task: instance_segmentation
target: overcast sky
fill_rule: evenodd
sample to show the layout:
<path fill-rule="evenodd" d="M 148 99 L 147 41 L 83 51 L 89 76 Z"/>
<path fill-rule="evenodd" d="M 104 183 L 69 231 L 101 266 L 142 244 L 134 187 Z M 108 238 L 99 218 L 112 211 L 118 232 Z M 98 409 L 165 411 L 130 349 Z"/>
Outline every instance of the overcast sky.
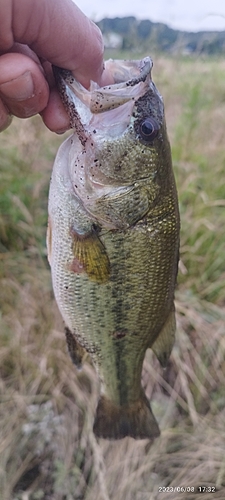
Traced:
<path fill-rule="evenodd" d="M 81 10 L 89 17 L 96 21 L 106 17 L 120 17 L 132 15 L 140 19 L 149 19 L 155 22 L 162 22 L 169 25 L 173 28 L 190 31 L 211 30 L 225 30 L 225 0 L 134 0 L 74 0 Z"/>

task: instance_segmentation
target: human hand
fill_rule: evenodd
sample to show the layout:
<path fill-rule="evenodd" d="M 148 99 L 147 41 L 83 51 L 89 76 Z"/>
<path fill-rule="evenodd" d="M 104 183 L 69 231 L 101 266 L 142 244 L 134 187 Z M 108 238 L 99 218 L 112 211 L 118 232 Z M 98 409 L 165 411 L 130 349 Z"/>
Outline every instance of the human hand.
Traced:
<path fill-rule="evenodd" d="M 11 121 L 11 115 L 26 118 L 40 113 L 46 126 L 51 130 L 60 133 L 69 128 L 69 119 L 65 111 L 56 88 L 51 68 L 51 64 L 71 70 L 76 78 L 87 88 L 91 79 L 104 85 L 103 60 L 103 44 L 100 30 L 79 9 L 71 0 L 0 0 L 0 130 L 5 129 Z"/>

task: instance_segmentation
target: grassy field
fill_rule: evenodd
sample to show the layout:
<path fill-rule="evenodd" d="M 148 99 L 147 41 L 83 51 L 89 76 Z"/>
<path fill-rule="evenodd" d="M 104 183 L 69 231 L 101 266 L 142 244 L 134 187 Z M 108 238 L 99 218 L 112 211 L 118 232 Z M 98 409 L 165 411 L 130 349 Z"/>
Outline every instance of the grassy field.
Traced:
<path fill-rule="evenodd" d="M 199 496 L 198 486 L 217 488 L 215 493 L 203 492 L 203 500 L 224 500 L 225 496 L 225 181 L 225 149 L 224 145 L 225 125 L 225 61 L 205 59 L 173 59 L 156 56 L 154 60 L 153 78 L 164 98 L 178 189 L 181 215 L 181 256 L 178 286 L 176 291 L 177 337 L 168 367 L 164 372 L 151 352 L 147 352 L 143 370 L 143 384 L 161 429 L 161 436 L 153 443 L 127 438 L 117 442 L 97 441 L 92 432 L 92 418 L 99 391 L 98 381 L 91 365 L 87 362 L 82 371 L 76 372 L 68 355 L 63 332 L 63 324 L 54 301 L 45 246 L 48 184 L 54 156 L 62 139 L 47 131 L 39 118 L 21 121 L 15 119 L 10 128 L 0 135 L 0 346 L 0 500 L 168 500 L 196 500 Z"/>

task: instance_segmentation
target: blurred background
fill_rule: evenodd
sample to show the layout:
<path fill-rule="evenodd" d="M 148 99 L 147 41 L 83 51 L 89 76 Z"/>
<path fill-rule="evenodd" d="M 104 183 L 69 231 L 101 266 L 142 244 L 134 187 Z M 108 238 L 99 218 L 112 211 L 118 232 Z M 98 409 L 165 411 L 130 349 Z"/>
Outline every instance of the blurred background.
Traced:
<path fill-rule="evenodd" d="M 177 332 L 176 341 L 167 369 L 163 371 L 151 351 L 147 352 L 143 370 L 143 385 L 161 429 L 161 435 L 154 443 L 127 438 L 117 442 L 96 440 L 92 432 L 92 423 L 99 390 L 98 380 L 90 362 L 86 362 L 82 371 L 76 371 L 69 357 L 64 337 L 64 327 L 53 296 L 45 242 L 48 188 L 54 157 L 63 138 L 47 131 L 39 117 L 27 120 L 14 119 L 11 127 L 0 135 L 0 421 L 0 499 L 5 500 L 93 500 L 162 500 L 170 498 L 174 500 L 197 500 L 199 493 L 204 492 L 204 500 L 224 500 L 225 484 L 225 184 L 225 17 L 225 4 L 221 1 L 207 2 L 162 1 L 154 2 L 141 0 L 131 8 L 130 2 L 94 3 L 86 0 L 76 2 L 87 15 L 97 21 L 103 32 L 106 46 L 105 57 L 138 59 L 149 54 L 154 60 L 153 79 L 164 98 L 166 118 L 178 191 L 181 216 L 181 256 L 176 294 Z"/>
<path fill-rule="evenodd" d="M 103 0 L 98 0 L 94 2 L 91 0 L 79 0 L 75 2 L 84 13 L 95 21 L 98 21 L 106 17 L 120 17 L 133 16 L 141 20 L 148 19 L 154 22 L 167 24 L 170 28 L 187 31 L 218 30 L 225 30 L 225 5 L 223 0 L 214 0 L 213 4 L 210 0 L 189 0 L 189 3 L 185 0 L 170 0 L 170 3 L 165 0 L 159 0 L 156 2 L 153 0 L 141 0 L 131 3 L 130 0 L 116 0 L 107 3 Z"/>

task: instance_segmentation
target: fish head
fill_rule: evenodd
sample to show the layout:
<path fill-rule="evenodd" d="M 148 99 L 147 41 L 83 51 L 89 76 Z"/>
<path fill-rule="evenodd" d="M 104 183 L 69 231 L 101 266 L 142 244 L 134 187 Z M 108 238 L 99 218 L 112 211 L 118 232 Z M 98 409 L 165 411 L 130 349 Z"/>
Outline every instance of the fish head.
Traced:
<path fill-rule="evenodd" d="M 86 89 L 66 70 L 56 68 L 55 74 L 63 101 L 70 117 L 71 126 L 75 132 L 69 153 L 70 163 L 70 173 L 75 187 L 76 193 L 82 200 L 84 196 L 99 196 L 100 192 L 105 194 L 114 186 L 126 186 L 140 179 L 155 179 L 162 164 L 161 158 L 165 151 L 170 152 L 166 131 L 163 100 L 151 78 L 152 62 L 150 56 L 138 61 L 132 61 L 110 60 L 105 63 L 107 71 L 114 83 L 100 88 L 95 82 L 91 82 L 90 89 Z"/>

